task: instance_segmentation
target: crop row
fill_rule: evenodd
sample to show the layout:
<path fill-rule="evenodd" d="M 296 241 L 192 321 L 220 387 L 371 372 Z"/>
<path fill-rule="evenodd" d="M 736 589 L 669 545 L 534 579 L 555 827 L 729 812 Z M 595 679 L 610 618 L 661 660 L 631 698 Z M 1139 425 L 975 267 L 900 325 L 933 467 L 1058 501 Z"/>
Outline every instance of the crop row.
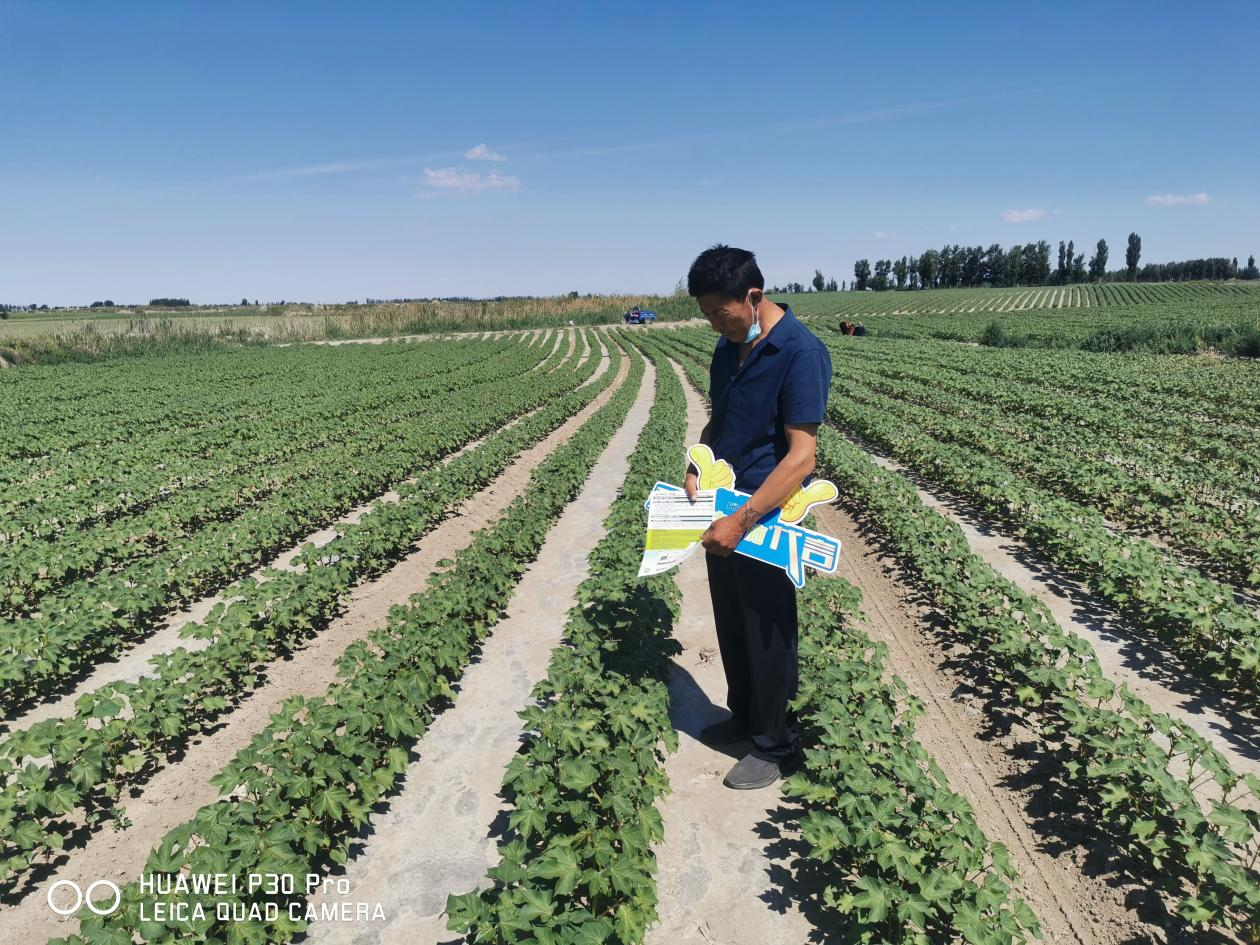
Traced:
<path fill-rule="evenodd" d="M 1260 503 L 1235 492 L 1229 495 L 1196 488 L 1206 476 L 1195 477 L 1189 473 L 1152 475 L 1125 462 L 1123 445 L 1114 444 L 1110 453 L 1104 447 L 1076 446 L 1076 427 L 1051 423 L 1042 425 L 1011 423 L 999 408 L 963 405 L 956 398 L 910 383 L 870 384 L 859 371 L 845 371 L 845 391 L 857 410 L 896 418 L 934 439 L 979 452 L 1042 489 L 1094 509 L 1108 519 L 1159 538 L 1202 563 L 1204 567 L 1241 587 L 1260 587 Z"/>
<path fill-rule="evenodd" d="M 971 401 L 998 404 L 1010 412 L 1083 427 L 1083 435 L 1111 435 L 1139 442 L 1177 442 L 1175 461 L 1185 452 L 1238 468 L 1254 477 L 1260 468 L 1260 451 L 1247 448 L 1260 421 L 1260 399 L 1243 397 L 1242 391 L 1255 384 L 1255 365 L 1203 363 L 1196 359 L 1035 350 L 977 348 L 930 341 L 903 342 L 869 338 L 858 341 L 819 327 L 818 336 L 831 344 L 833 352 L 853 366 L 894 381 L 910 380 L 933 385 Z"/>
<path fill-rule="evenodd" d="M 500 862 L 488 872 L 490 886 L 448 899 L 449 926 L 478 942 L 535 942 L 554 945 L 639 942 L 655 917 L 655 858 L 650 846 L 663 838 L 662 820 L 654 805 L 670 788 L 661 763 L 678 744 L 669 716 L 670 657 L 680 650 L 671 633 L 681 597 L 672 575 L 636 577 L 645 525 L 644 501 L 655 480 L 676 478 L 685 446 L 686 408 L 680 381 L 662 360 L 657 363 L 655 405 L 630 461 L 628 474 L 604 523 L 605 536 L 588 557 L 590 576 L 581 584 L 564 629 L 564 644 L 554 651 L 547 676 L 533 688 L 534 703 L 519 714 L 525 723 L 524 745 L 507 769 L 502 792 L 509 804 L 508 830 L 499 843 Z"/>
<path fill-rule="evenodd" d="M 232 580 L 256 568 L 297 539 L 487 431 L 548 395 L 576 383 L 577 375 L 566 372 L 532 386 L 521 384 L 510 363 L 504 365 L 501 373 L 462 391 L 457 402 L 442 401 L 419 426 L 399 431 L 378 431 L 377 452 L 363 454 L 344 466 L 335 462 L 304 481 L 298 482 L 228 522 L 216 524 L 141 561 L 73 583 L 40 599 L 37 614 L 0 623 L 0 680 L 5 686 L 0 706 L 8 708 L 101 659 L 121 651 L 148 633 L 155 619 L 186 602 L 217 591 Z"/>
<path fill-rule="evenodd" d="M 193 651 L 182 648 L 153 657 L 154 672 L 136 682 L 111 682 L 77 699 L 75 716 L 45 720 L 8 736 L 0 747 L 0 883 L 24 871 L 39 857 L 61 847 L 75 831 L 117 814 L 113 806 L 123 787 L 147 780 L 159 767 L 262 683 L 268 662 L 294 649 L 333 620 L 353 587 L 384 572 L 461 501 L 473 495 L 500 473 L 521 450 L 563 423 L 610 382 L 615 369 L 608 370 L 602 380 L 558 399 L 539 384 L 531 389 L 536 396 L 551 401 L 543 410 L 494 434 L 475 449 L 425 473 L 399 491 L 400 501 L 378 503 L 357 523 L 338 527 L 338 536 L 320 548 L 307 543 L 295 558 L 299 571 L 269 571 L 262 581 L 247 579 L 234 588 L 230 603 L 216 605 L 204 621 L 185 627 L 184 635 L 206 641 L 207 647 Z"/>
<path fill-rule="evenodd" d="M 960 528 L 922 503 L 912 485 L 899 475 L 880 469 L 868 456 L 827 426 L 820 431 L 820 465 L 842 486 L 841 499 L 856 515 L 876 525 L 958 638 L 967 643 L 979 671 L 991 678 L 999 710 L 1021 716 L 1031 730 L 1039 733 L 1064 797 L 1076 798 L 1093 824 L 1139 865 L 1143 880 L 1179 899 L 1179 914 L 1191 923 L 1241 928 L 1259 937 L 1260 893 L 1260 778 L 1234 773 L 1226 758 L 1186 724 L 1156 712 L 1122 686 L 1107 680 L 1089 644 L 1059 627 L 1042 603 L 1019 589 L 972 552 Z M 844 400 L 839 386 L 830 409 Z"/>
<path fill-rule="evenodd" d="M 271 464 L 249 462 L 225 470 L 200 486 L 176 489 L 137 515 L 126 515 L 95 527 L 68 530 L 57 518 L 41 522 L 41 529 L 51 529 L 48 537 L 33 539 L 24 536 L 3 546 L 6 553 L 0 560 L 0 613 L 12 620 L 40 608 L 42 596 L 70 582 L 85 580 L 100 572 L 118 571 L 129 563 L 164 552 L 177 552 L 184 542 L 197 539 L 199 532 L 211 525 L 230 522 L 297 483 L 306 488 L 320 477 L 381 455 L 392 445 L 408 442 L 414 431 L 423 431 L 434 417 L 433 397 L 440 396 L 449 403 L 477 392 L 477 383 L 470 380 L 468 386 L 448 390 L 449 378 L 404 387 L 394 394 L 399 402 L 357 410 L 335 425 L 320 417 L 304 434 L 300 426 L 289 432 L 277 427 L 267 438 L 244 444 L 243 449 L 257 451 L 262 443 L 284 444 L 285 460 L 273 455 Z M 512 378 L 519 364 L 507 361 L 502 373 Z"/>
<path fill-rule="evenodd" d="M 1112 383 L 1097 383 L 1092 376 L 1070 375 L 1064 363 L 1074 357 L 1060 352 L 1021 352 L 1018 361 L 1006 350 L 982 349 L 931 342 L 900 342 L 866 338 L 857 344 L 836 332 L 821 330 L 817 333 L 847 366 L 890 383 L 908 382 L 930 385 L 967 402 L 998 406 L 1019 420 L 1036 420 L 1078 427 L 1081 436 L 1100 439 L 1116 437 L 1126 444 L 1155 446 L 1175 440 L 1179 449 L 1165 460 L 1189 467 L 1204 458 L 1245 471 L 1260 464 L 1260 451 L 1253 457 L 1242 444 L 1260 421 L 1260 409 L 1235 401 L 1224 411 L 1202 395 L 1163 393 L 1152 381 L 1162 375 L 1151 364 L 1146 372 L 1132 369 L 1138 357 L 1093 354 L 1092 371 L 1112 374 L 1112 362 L 1124 362 L 1129 369 Z M 1211 373 L 1198 378 L 1200 390 L 1213 386 Z"/>
<path fill-rule="evenodd" d="M 119 430 L 101 423 L 93 439 L 77 450 L 51 453 L 43 460 L 14 463 L 8 477 L 0 475 L 5 487 L 0 506 L 7 536 L 33 531 L 42 533 L 113 518 L 144 506 L 172 490 L 223 476 L 230 465 L 266 460 L 268 448 L 280 449 L 277 460 L 303 448 L 304 441 L 339 429 L 359 412 L 377 412 L 399 402 L 416 384 L 422 388 L 444 377 L 474 381 L 478 373 L 514 351 L 511 346 L 461 345 L 423 345 L 409 361 L 382 352 L 376 359 L 347 356 L 346 361 L 359 369 L 353 376 L 328 378 L 324 385 L 292 376 L 285 361 L 301 357 L 295 353 L 278 353 L 273 375 L 252 381 L 254 400 L 226 399 L 218 389 L 207 390 L 189 381 L 177 392 L 182 401 L 199 405 L 204 415 L 157 430 Z M 108 405 L 96 396 L 77 405 L 78 415 L 96 421 Z M 313 375 L 322 364 L 308 354 L 302 361 Z M 173 386 L 176 379 L 157 369 L 156 377 Z M 279 389 L 286 395 L 277 402 Z"/>
<path fill-rule="evenodd" d="M 256 943 L 264 945 L 290 940 L 305 924 L 290 918 L 290 905 L 300 907 L 306 876 L 346 861 L 350 846 L 373 806 L 395 789 L 413 759 L 411 751 L 437 711 L 453 697 L 453 685 L 506 608 L 518 579 L 538 552 L 551 525 L 588 479 L 590 468 L 622 422 L 639 392 L 643 362 L 635 357 L 628 381 L 578 432 L 540 464 L 524 493 L 515 499 L 497 525 L 481 530 L 423 592 L 391 610 L 384 625 L 363 642 L 352 644 L 338 660 L 339 680 L 319 696 L 293 699 L 214 780 L 224 797 L 163 837 L 146 864 L 145 873 L 233 874 L 270 873 L 294 877 L 299 897 L 251 898 L 244 890 L 236 900 L 189 897 L 188 908 L 199 902 L 209 912 L 205 921 L 142 921 L 140 908 L 153 900 L 135 882 L 124 888 L 121 908 L 106 918 L 82 910 L 80 934 L 55 943 L 102 943 L 133 940 Z M 217 922 L 214 902 L 248 906 L 269 901 L 279 905 L 278 921 Z"/>
<path fill-rule="evenodd" d="M 354 393 L 388 384 L 391 377 L 412 381 L 465 364 L 470 367 L 494 357 L 508 345 L 472 342 L 457 346 L 403 345 L 382 347 L 376 353 L 301 345 L 286 349 L 265 348 L 118 360 L 85 365 L 33 366 L 7 387 L 16 413 L 1 421 L 9 453 L 0 458 L 0 473 L 6 482 L 19 481 L 12 473 L 53 473 L 65 466 L 91 462 L 98 451 L 111 451 L 133 439 L 141 451 L 160 443 L 179 456 L 183 447 L 177 433 L 185 431 L 190 439 L 219 438 L 232 432 L 236 418 L 261 419 L 277 408 L 283 413 L 302 410 L 308 400 L 315 409 L 336 404 L 326 396 L 339 389 Z"/>
<path fill-rule="evenodd" d="M 831 399 L 830 418 L 845 430 L 855 433 L 939 485 L 963 497 L 994 520 L 1005 524 L 1060 567 L 1081 579 L 1093 592 L 1113 603 L 1128 621 L 1155 634 L 1187 659 L 1189 664 L 1230 689 L 1252 695 L 1260 691 L 1260 621 L 1249 608 L 1235 601 L 1231 591 L 1151 544 L 1113 531 L 1098 512 L 1029 484 L 983 452 L 936 439 L 908 423 L 903 407 L 879 413 L 842 396 Z M 932 427 L 943 429 L 944 421 L 932 420 Z"/>

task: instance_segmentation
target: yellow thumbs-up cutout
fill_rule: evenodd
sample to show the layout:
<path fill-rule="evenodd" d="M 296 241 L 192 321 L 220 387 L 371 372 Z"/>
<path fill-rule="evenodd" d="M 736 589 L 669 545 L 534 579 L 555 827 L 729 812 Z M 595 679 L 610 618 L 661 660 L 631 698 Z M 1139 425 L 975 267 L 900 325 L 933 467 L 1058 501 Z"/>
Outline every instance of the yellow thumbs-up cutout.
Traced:
<path fill-rule="evenodd" d="M 688 449 L 687 454 L 690 464 L 696 468 L 698 475 L 698 489 L 707 490 L 721 488 L 732 488 L 735 480 L 733 468 L 726 460 L 717 460 L 710 447 L 703 444 L 695 444 Z"/>
<path fill-rule="evenodd" d="M 816 480 L 804 489 L 798 487 L 781 506 L 780 521 L 791 525 L 803 519 L 810 509 L 817 505 L 828 503 L 838 497 L 838 489 L 832 482 L 825 480 Z"/>

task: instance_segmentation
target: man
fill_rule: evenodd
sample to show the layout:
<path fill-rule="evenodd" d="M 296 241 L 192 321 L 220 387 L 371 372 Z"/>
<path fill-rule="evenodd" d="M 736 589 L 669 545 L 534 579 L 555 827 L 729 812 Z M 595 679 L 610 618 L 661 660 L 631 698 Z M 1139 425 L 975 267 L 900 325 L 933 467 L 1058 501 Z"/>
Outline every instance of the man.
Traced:
<path fill-rule="evenodd" d="M 797 692 L 797 618 L 795 588 L 783 570 L 731 552 L 759 518 L 779 507 L 814 471 L 817 430 L 823 420 L 832 371 L 828 349 L 786 308 L 765 298 L 763 278 L 752 252 L 719 244 L 699 255 L 688 273 L 688 289 L 713 329 L 720 334 L 710 366 L 711 418 L 700 439 L 734 468 L 737 489 L 752 495 L 740 511 L 716 520 L 703 536 L 719 649 L 728 685 L 729 718 L 701 731 L 701 738 L 711 744 L 731 744 L 750 739 L 753 747 L 729 772 L 724 783 L 735 790 L 767 787 L 801 762 L 798 722 L 787 705 Z M 698 486 L 697 471 L 690 469 L 684 485 L 693 502 Z"/>

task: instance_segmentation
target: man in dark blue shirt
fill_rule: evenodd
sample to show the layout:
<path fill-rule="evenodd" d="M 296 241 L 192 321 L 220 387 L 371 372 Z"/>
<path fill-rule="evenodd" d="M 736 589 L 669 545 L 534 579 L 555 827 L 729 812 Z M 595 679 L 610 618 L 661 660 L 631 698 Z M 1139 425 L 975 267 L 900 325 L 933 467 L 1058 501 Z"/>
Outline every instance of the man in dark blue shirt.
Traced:
<path fill-rule="evenodd" d="M 730 788 L 751 789 L 767 786 L 798 765 L 801 757 L 797 720 L 787 705 L 797 692 L 797 618 L 795 588 L 783 570 L 731 552 L 758 520 L 781 505 L 814 472 L 817 429 L 823 420 L 832 371 L 828 350 L 789 310 L 764 297 L 764 279 L 751 252 L 719 244 L 699 255 L 688 273 L 688 289 L 713 329 L 720 334 L 710 366 L 711 417 L 700 438 L 735 469 L 735 488 L 752 495 L 741 509 L 714 522 L 703 538 L 719 648 L 728 685 L 730 718 L 702 730 L 701 737 L 713 745 L 751 740 L 753 749 L 736 764 L 723 782 Z M 696 470 L 689 470 L 684 486 L 693 499 L 699 483 Z"/>

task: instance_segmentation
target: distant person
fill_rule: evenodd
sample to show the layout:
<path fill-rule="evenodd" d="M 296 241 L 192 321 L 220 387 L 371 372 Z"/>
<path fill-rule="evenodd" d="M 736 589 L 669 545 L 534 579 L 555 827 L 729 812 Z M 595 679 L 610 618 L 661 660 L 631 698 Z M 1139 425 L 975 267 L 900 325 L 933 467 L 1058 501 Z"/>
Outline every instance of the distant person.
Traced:
<path fill-rule="evenodd" d="M 863 323 L 859 322 L 853 326 L 853 334 L 859 336 L 864 336 L 868 333 Z"/>
<path fill-rule="evenodd" d="M 843 335 L 853 335 L 854 331 L 854 327 L 852 323 L 846 319 L 841 322 L 841 330 Z"/>
<path fill-rule="evenodd" d="M 799 724 L 788 704 L 797 694 L 798 666 L 797 653 L 798 629 L 795 587 L 782 569 L 731 552 L 762 516 L 779 507 L 815 470 L 817 430 L 824 417 L 832 370 L 828 350 L 790 311 L 765 297 L 764 280 L 752 252 L 719 244 L 699 254 L 688 272 L 688 290 L 712 328 L 720 334 L 710 365 L 711 416 L 699 439 L 734 468 L 737 488 L 752 495 L 737 513 L 717 519 L 702 536 L 719 649 L 728 687 L 729 718 L 701 730 L 701 739 L 712 745 L 751 741 L 751 749 L 727 774 L 723 784 L 734 789 L 764 788 L 800 764 Z M 685 475 L 684 486 L 693 502 L 699 483 L 693 468 Z"/>

